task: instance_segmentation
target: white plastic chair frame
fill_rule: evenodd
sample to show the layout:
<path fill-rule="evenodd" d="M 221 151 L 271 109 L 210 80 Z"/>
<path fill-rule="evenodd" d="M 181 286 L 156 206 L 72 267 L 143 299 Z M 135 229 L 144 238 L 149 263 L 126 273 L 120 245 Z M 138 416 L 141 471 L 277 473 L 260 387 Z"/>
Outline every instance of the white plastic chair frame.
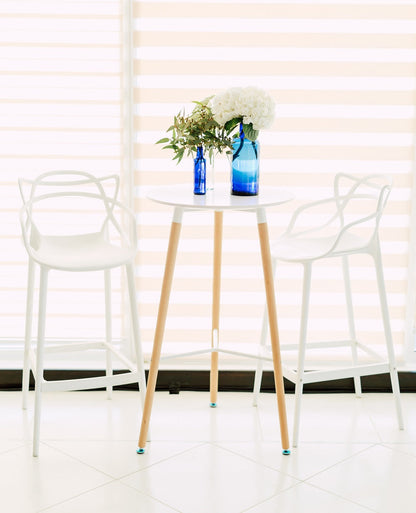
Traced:
<path fill-rule="evenodd" d="M 298 351 L 297 366 L 295 370 L 283 364 L 283 375 L 295 384 L 295 406 L 293 430 L 293 447 L 298 446 L 301 399 L 304 384 L 349 377 L 353 377 L 356 394 L 361 395 L 361 376 L 385 373 L 390 373 L 393 394 L 395 401 L 399 428 L 403 430 L 403 418 L 400 399 L 400 392 L 387 301 L 378 231 L 380 219 L 391 190 L 392 179 L 383 175 L 369 175 L 361 178 L 348 174 L 340 173 L 334 179 L 334 197 L 321 200 L 301 206 L 294 213 L 287 229 L 272 247 L 273 270 L 275 274 L 277 260 L 301 264 L 303 268 L 303 286 L 299 340 L 299 345 L 282 344 L 282 350 L 289 349 Z M 350 339 L 307 343 L 307 329 L 311 287 L 312 265 L 317 260 L 336 257 L 342 258 L 342 265 L 349 333 Z M 371 349 L 357 340 L 353 311 L 348 255 L 367 253 L 374 260 L 388 360 L 384 361 Z M 330 369 L 305 371 L 305 361 L 306 349 L 338 347 L 350 346 L 352 355 L 352 366 Z M 298 226 L 301 216 L 322 205 L 327 206 L 333 204 L 335 212 L 327 221 L 312 228 L 306 229 Z M 346 209 L 355 201 L 373 202 L 374 207 L 364 215 L 358 215 L 350 222 L 346 222 Z M 259 359 L 255 377 L 253 403 L 257 404 L 262 379 L 263 361 L 270 359 L 265 357 Z M 266 355 L 268 330 L 267 313 L 265 309 L 262 327 L 260 346 L 262 355 Z M 376 363 L 358 363 L 358 348 L 371 356 Z M 364 237 L 356 234 L 355 230 L 365 227 L 371 232 Z M 348 193 L 341 194 L 344 184 L 347 184 Z M 327 231 L 332 227 L 333 232 L 329 236 Z"/>
<path fill-rule="evenodd" d="M 35 402 L 33 448 L 33 455 L 37 456 L 39 452 L 40 432 L 41 392 L 46 391 L 80 390 L 106 387 L 110 399 L 112 386 L 138 382 L 143 406 L 146 388 L 145 375 L 140 337 L 134 276 L 134 262 L 137 246 L 136 226 L 134 213 L 116 199 L 119 188 L 119 178 L 115 174 L 98 179 L 89 173 L 78 171 L 52 171 L 43 174 L 34 180 L 19 179 L 19 187 L 23 202 L 20 215 L 23 242 L 29 256 L 23 372 L 22 378 L 23 408 L 27 409 L 30 369 L 35 377 Z M 48 274 L 51 269 L 72 272 L 104 271 L 105 311 L 106 322 L 105 331 L 105 342 L 84 342 L 67 344 L 63 343 L 45 347 L 45 327 Z M 33 213 L 42 202 L 53 198 L 84 198 L 102 202 L 105 215 L 99 232 L 65 235 L 43 235 L 34 221 Z M 106 374 L 98 377 L 49 381 L 44 380 L 44 351 L 54 352 L 95 348 L 106 349 Z M 130 310 L 131 330 L 136 362 L 133 362 L 112 344 L 111 301 L 111 269 L 124 265 L 126 272 Z M 32 346 L 31 341 L 33 313 L 35 270 L 36 264 L 40 267 L 39 292 L 39 303 L 36 350 Z M 112 354 L 129 370 L 119 374 L 113 374 Z M 110 227 L 120 236 L 121 243 L 118 247 L 108 239 Z M 123 230 L 114 213 L 115 206 L 123 218 L 123 222 L 129 224 L 129 233 Z M 105 193 L 104 182 L 113 183 L 114 194 L 110 197 Z M 39 188 L 53 188 L 54 192 L 38 195 Z M 65 253 L 65 262 L 59 254 L 48 251 L 48 247 Z M 94 257 L 86 261 L 81 259 L 95 249 Z M 88 188 L 95 192 L 89 192 Z"/>

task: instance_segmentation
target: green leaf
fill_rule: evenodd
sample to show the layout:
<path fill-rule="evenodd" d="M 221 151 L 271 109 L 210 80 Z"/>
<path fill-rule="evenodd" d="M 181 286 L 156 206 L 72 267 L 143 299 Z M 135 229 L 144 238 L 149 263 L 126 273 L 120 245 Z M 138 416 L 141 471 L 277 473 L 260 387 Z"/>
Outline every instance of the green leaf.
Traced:
<path fill-rule="evenodd" d="M 185 152 L 184 148 L 182 148 L 177 151 L 178 164 L 181 161 L 184 155 L 184 150 Z"/>
<path fill-rule="evenodd" d="M 254 141 L 256 140 L 259 134 L 259 131 L 254 129 L 252 123 L 248 123 L 250 124 L 243 124 L 243 130 L 245 135 L 249 140 Z"/>
<path fill-rule="evenodd" d="M 156 144 L 161 143 L 163 149 L 169 149 L 173 155 L 173 158 L 178 164 L 183 158 L 192 156 L 198 146 L 203 145 L 207 153 L 210 157 L 215 153 L 229 152 L 232 147 L 232 142 L 236 128 L 242 119 L 241 116 L 232 120 L 227 123 L 227 129 L 221 125 L 214 119 L 210 104 L 212 96 L 194 102 L 195 107 L 190 115 L 186 115 L 184 109 L 173 117 L 173 123 L 167 130 L 167 136 L 159 140 Z"/>
<path fill-rule="evenodd" d="M 234 118 L 228 121 L 224 124 L 224 127 L 227 132 L 231 132 L 241 121 L 241 117 L 237 117 L 239 118 Z"/>
<path fill-rule="evenodd" d="M 210 95 L 212 96 L 207 97 L 201 101 L 195 101 L 191 102 L 201 106 L 206 107 L 210 101 L 214 96 L 215 95 Z"/>

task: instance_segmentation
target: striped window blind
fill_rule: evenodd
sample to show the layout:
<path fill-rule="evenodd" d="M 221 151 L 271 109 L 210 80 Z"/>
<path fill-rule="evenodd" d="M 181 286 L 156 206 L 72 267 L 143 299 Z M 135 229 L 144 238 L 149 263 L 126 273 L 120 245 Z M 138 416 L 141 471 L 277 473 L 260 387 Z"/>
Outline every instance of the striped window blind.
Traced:
<path fill-rule="evenodd" d="M 2 356 L 17 349 L 23 336 L 26 257 L 21 243 L 17 215 L 20 204 L 17 189 L 17 176 L 31 177 L 51 169 L 85 169 L 98 174 L 121 173 L 128 185 L 133 177 L 140 246 L 137 262 L 138 288 L 144 345 L 149 352 L 153 337 L 171 215 L 171 210 L 146 200 L 146 191 L 151 185 L 192 182 L 192 164 L 189 158 L 176 167 L 167 151 L 155 145 L 180 108 L 192 109 L 192 103 L 232 85 L 256 85 L 270 91 L 277 103 L 274 127 L 261 133 L 261 183 L 291 188 L 297 200 L 267 212 L 271 238 L 282 232 L 295 205 L 330 194 L 334 173 L 342 171 L 357 173 L 387 172 L 394 176 L 394 189 L 382 224 L 381 237 L 394 339 L 399 355 L 405 355 L 405 331 L 413 323 L 414 311 L 406 312 L 408 292 L 408 263 L 415 120 L 415 63 L 416 0 L 282 1 L 213 0 L 203 1 L 64 0 L 2 1 L 0 7 L 0 100 L 2 203 L 0 288 Z M 209 344 L 212 259 L 212 220 L 209 214 L 185 213 L 164 347 L 173 350 Z M 229 213 L 225 217 L 221 317 L 221 344 L 249 345 L 258 341 L 264 298 L 255 218 L 250 214 Z M 84 296 L 79 300 L 77 283 L 57 276 L 50 295 L 49 336 L 102 336 L 101 280 L 79 283 Z M 339 331 L 345 328 L 342 289 L 336 264 L 330 262 L 314 271 L 318 286 L 312 301 L 311 337 L 320 338 L 324 327 Z M 130 62 L 123 61 L 123 15 L 131 5 L 133 13 L 133 98 L 134 134 L 134 177 L 123 166 L 122 137 L 128 124 L 122 114 L 122 68 L 129 72 Z M 358 328 L 377 346 L 381 332 L 376 293 L 367 259 L 354 259 L 352 275 Z M 297 339 L 300 295 L 300 268 L 279 265 L 277 282 L 279 324 L 282 341 Z M 228 163 L 223 156 L 215 160 L 215 182 L 229 181 Z M 122 285 L 116 290 L 116 333 L 122 332 Z"/>
<path fill-rule="evenodd" d="M 276 118 L 272 128 L 261 132 L 261 184 L 290 188 L 296 196 L 295 202 L 269 210 L 268 217 L 271 238 L 278 236 L 286 227 L 292 211 L 298 204 L 331 195 L 334 175 L 338 172 L 364 174 L 384 172 L 393 175 L 394 187 L 381 226 L 381 242 L 394 340 L 399 359 L 405 354 L 405 341 L 411 187 L 413 178 L 415 115 L 416 1 L 378 0 L 274 1 L 222 0 L 193 1 L 145 0 L 133 3 L 134 49 L 134 187 L 141 245 L 137 268 L 143 339 L 146 347 L 150 348 L 153 337 L 172 210 L 146 200 L 146 190 L 154 185 L 192 182 L 192 160 L 186 159 L 178 165 L 172 162 L 172 155 L 155 143 L 170 125 L 173 117 L 182 108 L 192 110 L 192 103 L 231 86 L 258 86 L 268 91 L 276 101 Z M 186 213 L 184 219 L 165 336 L 165 351 L 209 345 L 210 335 L 213 220 L 208 213 Z M 259 340 L 264 296 L 255 216 L 245 213 L 227 213 L 224 217 L 224 232 L 220 336 L 220 344 L 247 347 Z M 329 338 L 326 329 L 341 335 L 347 329 L 340 269 L 336 262 L 328 261 L 314 269 L 310 329 L 311 339 Z M 358 333 L 376 346 L 383 342 L 377 293 L 371 263 L 367 258 L 357 256 L 350 261 Z M 281 341 L 295 342 L 298 336 L 301 290 L 301 267 L 278 264 L 277 273 L 277 299 Z M 229 165 L 225 157 L 215 159 L 215 182 L 229 182 Z"/>
<path fill-rule="evenodd" d="M 19 359 L 24 330 L 27 258 L 20 237 L 18 213 L 21 203 L 16 180 L 19 176 L 31 178 L 49 170 L 66 169 L 84 170 L 99 175 L 122 173 L 121 114 L 122 98 L 122 0 L 35 0 L 3 0 L 0 4 L 0 112 L 1 214 L 0 291 L 1 313 L 0 320 L 2 363 L 7 364 L 8 354 L 13 363 Z M 51 273 L 48 302 L 47 337 L 68 339 L 101 337 L 104 332 L 104 310 L 101 274 L 88 273 L 88 277 L 62 273 Z M 114 297 L 114 334 L 119 337 L 122 330 L 121 293 L 120 276 L 113 277 Z"/>

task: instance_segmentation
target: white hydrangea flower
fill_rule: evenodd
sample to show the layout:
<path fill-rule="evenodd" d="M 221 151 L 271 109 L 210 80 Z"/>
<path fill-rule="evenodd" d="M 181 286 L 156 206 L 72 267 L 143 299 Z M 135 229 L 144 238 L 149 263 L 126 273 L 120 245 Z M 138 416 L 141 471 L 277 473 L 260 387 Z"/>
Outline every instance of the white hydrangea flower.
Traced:
<path fill-rule="evenodd" d="M 212 101 L 212 110 L 214 117 L 218 123 L 223 124 L 229 120 L 239 115 L 238 112 L 238 100 L 242 89 L 236 87 L 228 89 L 222 93 L 215 96 Z"/>
<path fill-rule="evenodd" d="M 265 91 L 256 87 L 250 87 L 243 88 L 237 87 L 230 88 L 215 96 L 212 101 L 212 112 L 217 122 L 223 125 L 228 121 L 235 118 L 242 118 L 243 123 L 248 124 L 252 124 L 254 129 L 257 130 L 270 127 L 274 119 L 275 111 L 275 103 L 271 96 Z"/>

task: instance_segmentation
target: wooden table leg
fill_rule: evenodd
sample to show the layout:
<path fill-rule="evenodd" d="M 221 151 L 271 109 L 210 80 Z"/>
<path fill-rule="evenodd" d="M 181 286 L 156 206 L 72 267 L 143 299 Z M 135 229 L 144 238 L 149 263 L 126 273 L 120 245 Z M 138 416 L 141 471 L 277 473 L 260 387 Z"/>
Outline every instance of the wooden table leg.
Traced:
<path fill-rule="evenodd" d="M 269 321 L 275 384 L 278 408 L 283 454 L 290 454 L 285 398 L 281 360 L 276 308 L 276 303 L 274 285 L 274 280 L 272 267 L 268 229 L 265 210 L 260 208 L 257 212 L 258 231 L 260 244 L 266 295 Z"/>
<path fill-rule="evenodd" d="M 215 211 L 214 238 L 213 276 L 213 281 L 212 318 L 212 322 L 211 349 L 218 347 L 219 339 L 220 296 L 221 270 L 222 238 L 223 228 L 223 211 Z M 216 407 L 217 403 L 218 381 L 218 352 L 214 350 L 211 354 L 210 389 L 210 407 Z"/>
<path fill-rule="evenodd" d="M 155 333 L 150 367 L 149 372 L 147 387 L 137 451 L 140 454 L 144 452 L 150 420 L 155 388 L 157 379 L 161 350 L 165 327 L 174 270 L 179 239 L 181 228 L 183 210 L 177 207 L 174 212 L 171 228 L 163 280 Z"/>

